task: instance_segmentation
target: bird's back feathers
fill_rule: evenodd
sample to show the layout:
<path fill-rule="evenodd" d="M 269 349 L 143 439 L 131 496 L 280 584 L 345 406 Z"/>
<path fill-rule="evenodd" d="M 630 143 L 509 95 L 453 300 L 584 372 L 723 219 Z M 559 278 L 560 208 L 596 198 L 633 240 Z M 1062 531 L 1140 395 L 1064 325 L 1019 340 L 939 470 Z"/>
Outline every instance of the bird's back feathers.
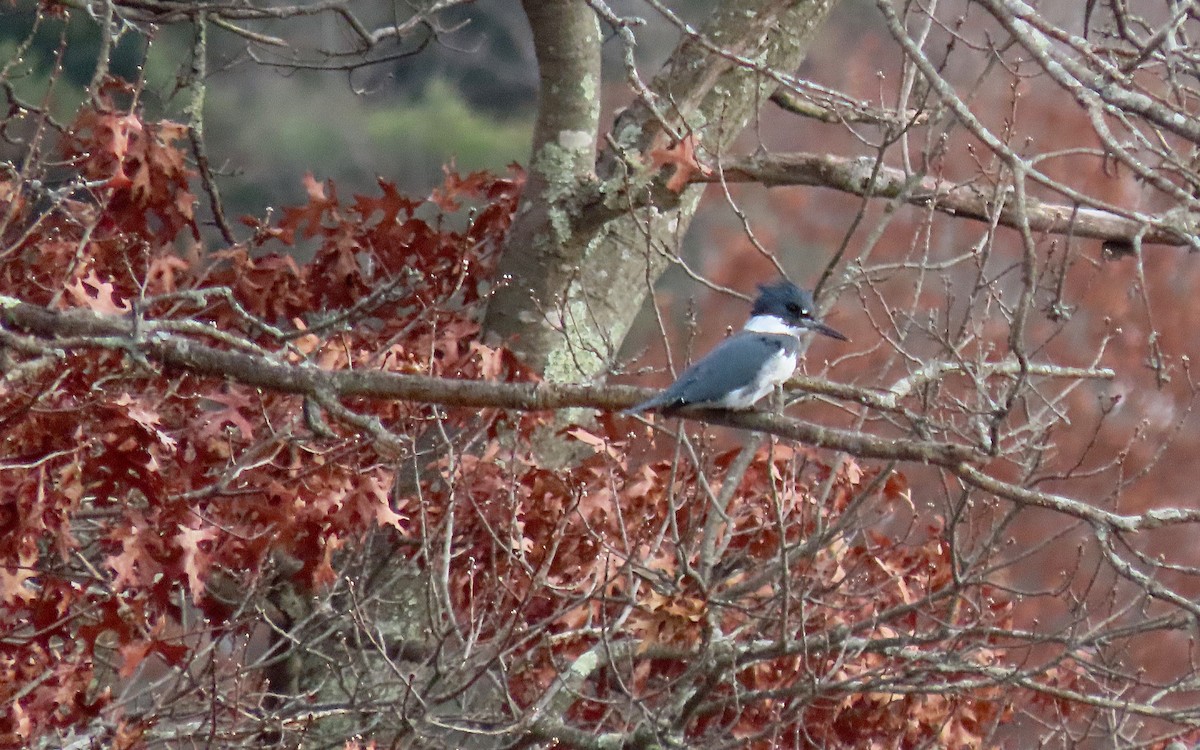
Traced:
<path fill-rule="evenodd" d="M 637 413 L 653 409 L 668 412 L 688 406 L 740 409 L 748 408 L 789 377 L 795 367 L 799 344 L 797 337 L 787 334 L 742 332 L 723 341 L 701 359 L 686 369 L 672 385 L 650 399 L 629 409 L 627 413 Z M 769 371 L 765 380 L 759 376 L 765 367 Z M 770 353 L 765 362 L 762 356 L 764 349 Z"/>

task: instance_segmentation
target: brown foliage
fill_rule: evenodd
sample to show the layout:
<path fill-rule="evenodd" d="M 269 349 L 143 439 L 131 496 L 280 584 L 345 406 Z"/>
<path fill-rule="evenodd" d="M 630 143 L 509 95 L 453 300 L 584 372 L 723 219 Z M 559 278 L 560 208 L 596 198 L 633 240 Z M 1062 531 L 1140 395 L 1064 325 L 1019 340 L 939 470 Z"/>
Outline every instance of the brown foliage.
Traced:
<path fill-rule="evenodd" d="M 316 429 L 298 397 L 178 371 L 159 371 L 113 345 L 61 353 L 34 350 L 7 333 L 8 375 L 0 388 L 5 446 L 0 473 L 0 604 L 4 632 L 0 647 L 0 744 L 16 746 L 99 723 L 111 743 L 135 748 L 169 715 L 215 714 L 226 743 L 256 736 L 250 715 L 263 708 L 259 667 L 219 653 L 252 636 L 266 605 L 253 597 L 286 579 L 310 596 L 357 589 L 339 562 L 383 528 L 391 554 L 445 586 L 445 606 L 429 622 L 443 648 L 455 648 L 454 631 L 475 644 L 474 668 L 497 671 L 511 703 L 491 709 L 516 728 L 547 699 L 562 709 L 556 720 L 592 733 L 636 731 L 644 714 L 686 704 L 681 731 L 694 743 L 732 736 L 749 748 L 814 741 L 828 747 L 860 747 L 867 736 L 910 748 L 932 740 L 976 748 L 1009 710 L 1010 697 L 995 687 L 927 695 L 925 660 L 942 660 L 943 636 L 952 629 L 961 663 L 942 679 L 962 680 L 1004 657 L 992 625 L 1004 625 L 1010 608 L 997 591 L 951 580 L 952 561 L 937 525 L 896 535 L 855 532 L 868 499 L 880 523 L 912 515 L 903 475 L 781 444 L 763 445 L 741 469 L 738 451 L 712 454 L 699 464 L 649 454 L 647 435 L 620 418 L 560 433 L 588 457 L 567 469 L 546 465 L 528 438 L 553 426 L 551 417 L 435 409 L 415 403 L 346 403 L 419 444 L 441 434 L 444 449 L 402 458 L 420 480 L 398 483 L 393 456 L 343 421 Z M 299 367 L 378 368 L 456 378 L 529 378 L 510 357 L 475 341 L 489 274 L 521 188 L 521 176 L 454 175 L 426 200 L 409 199 L 381 180 L 378 194 L 342 202 L 334 185 L 305 178 L 308 200 L 275 220 L 246 218 L 253 240 L 201 256 L 176 252 L 180 231 L 196 230 L 178 126 L 98 109 L 83 112 L 64 147 L 89 185 L 89 200 L 64 199 L 49 212 L 36 212 L 12 182 L 0 186 L 10 218 L 4 229 L 3 294 L 41 304 L 135 317 L 156 330 L 190 333 L 209 343 L 266 351 Z M 190 674 L 200 670 L 220 692 L 162 695 L 152 710 L 124 697 L 152 673 Z M 587 653 L 611 653 L 568 688 L 569 667 Z M 301 264 L 276 247 L 312 242 L 313 261 Z"/>

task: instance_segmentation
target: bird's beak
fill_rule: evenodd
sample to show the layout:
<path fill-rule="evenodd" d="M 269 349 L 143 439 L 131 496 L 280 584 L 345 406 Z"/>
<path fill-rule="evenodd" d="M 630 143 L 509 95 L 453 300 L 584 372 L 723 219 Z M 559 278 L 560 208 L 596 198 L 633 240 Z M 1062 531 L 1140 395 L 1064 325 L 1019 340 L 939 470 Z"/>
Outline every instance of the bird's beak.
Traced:
<path fill-rule="evenodd" d="M 850 341 L 847 336 L 817 320 L 808 320 L 804 322 L 808 328 L 829 337 L 844 341 Z"/>

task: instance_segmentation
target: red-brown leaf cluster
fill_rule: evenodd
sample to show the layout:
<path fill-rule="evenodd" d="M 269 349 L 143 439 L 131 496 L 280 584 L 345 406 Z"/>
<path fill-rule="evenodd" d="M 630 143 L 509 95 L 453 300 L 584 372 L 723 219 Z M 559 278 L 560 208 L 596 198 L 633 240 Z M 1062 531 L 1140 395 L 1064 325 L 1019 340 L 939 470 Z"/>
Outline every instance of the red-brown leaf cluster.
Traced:
<path fill-rule="evenodd" d="M 116 654 L 122 678 L 149 658 L 177 665 L 190 650 L 177 629 L 185 608 L 197 606 L 218 624 L 232 605 L 209 596 L 208 583 L 218 573 L 249 587 L 279 554 L 299 562 L 292 577 L 313 591 L 333 581 L 336 552 L 369 529 L 385 526 L 412 533 L 410 500 L 390 495 L 394 470 L 354 432 L 323 442 L 309 439 L 297 397 L 152 367 L 119 351 L 100 347 L 47 356 L 11 354 L 15 374 L 0 384 L 0 623 L 0 746 L 21 746 L 54 728 L 83 727 L 105 707 L 112 683 L 99 677 L 98 664 Z M 26 302 L 126 317 L 133 308 L 156 324 L 198 331 L 210 341 L 226 335 L 324 368 L 380 368 L 468 378 L 505 376 L 496 354 L 474 344 L 479 309 L 492 261 L 519 194 L 521 176 L 449 175 L 435 202 L 408 199 L 382 180 L 379 193 L 342 205 L 333 186 L 307 179 L 308 203 L 285 212 L 278 223 L 257 222 L 254 241 L 201 254 L 178 252 L 181 229 L 198 239 L 182 126 L 101 108 L 84 109 L 62 146 L 79 179 L 40 208 L 11 177 L 0 184 L 3 251 L 0 292 Z M 301 265 L 278 247 L 305 238 L 318 242 L 313 262 Z M 402 421 L 421 411 L 410 404 L 379 405 L 379 418 Z M 441 210 L 451 202 L 482 206 L 473 215 L 449 216 Z M 298 333 L 281 339 L 267 329 L 278 324 Z M 323 324 L 321 335 L 303 333 Z"/>
<path fill-rule="evenodd" d="M 1009 715 L 1012 696 L 998 687 L 930 695 L 921 660 L 944 661 L 943 643 L 929 636 L 946 623 L 960 629 L 964 667 L 950 678 L 968 679 L 975 669 L 999 663 L 1004 650 L 982 625 L 1007 626 L 1009 607 L 1003 601 L 985 610 L 928 604 L 953 583 L 949 549 L 936 526 L 902 544 L 882 534 L 837 534 L 785 568 L 776 568 L 782 549 L 796 549 L 837 523 L 877 473 L 849 461 L 833 471 L 815 455 L 777 445 L 762 450 L 732 496 L 714 540 L 723 551 L 709 590 L 695 576 L 705 552 L 701 541 L 714 514 L 694 470 L 666 459 L 637 464 L 638 442 L 606 429 L 600 435 L 574 430 L 569 436 L 595 448 L 591 457 L 569 471 L 544 469 L 532 453 L 519 452 L 444 460 L 424 494 L 434 508 L 455 509 L 467 577 L 452 580 L 456 612 L 475 623 L 491 623 L 480 635 L 502 641 L 524 666 L 508 674 L 517 699 L 535 703 L 571 660 L 610 641 L 633 643 L 633 664 L 608 666 L 571 706 L 572 717 L 594 731 L 633 731 L 639 711 L 617 709 L 624 700 L 637 701 L 640 710 L 667 709 L 696 679 L 688 665 L 702 659 L 717 632 L 743 653 L 741 666 L 714 677 L 687 733 L 694 744 L 735 736 L 748 748 L 793 745 L 802 737 L 818 746 L 854 748 L 875 737 L 887 747 L 918 747 L 936 737 L 948 747 L 980 747 L 991 728 Z M 848 658 L 842 647 L 816 645 L 848 627 L 863 637 L 913 643 L 903 655 L 868 652 Z M 875 498 L 893 514 L 911 514 L 902 482 L 882 482 Z M 719 477 L 737 452 L 715 455 L 705 471 Z M 791 613 L 780 597 L 785 577 L 794 588 Z M 821 486 L 832 488 L 820 504 Z"/>
<path fill-rule="evenodd" d="M 111 98 L 126 93 L 125 86 L 112 81 L 103 92 L 104 108 L 81 108 L 65 147 L 65 155 L 82 176 L 104 197 L 107 209 L 101 215 L 100 226 L 116 235 L 173 237 L 187 227 L 199 238 L 194 212 L 196 200 L 188 188 L 192 174 L 179 143 L 188 137 L 188 127 L 171 121 L 147 122 L 137 114 L 112 108 Z M 118 254 L 124 250 L 123 243 L 116 241 L 106 248 Z"/>
<path fill-rule="evenodd" d="M 805 743 L 851 748 L 888 737 L 888 747 L 976 746 L 1012 700 L 990 688 L 949 695 L 926 691 L 930 663 L 945 659 L 943 628 L 955 628 L 959 679 L 1003 657 L 987 626 L 1005 622 L 1008 605 L 961 607 L 962 593 L 938 599 L 952 582 L 950 554 L 937 526 L 894 536 L 840 524 L 869 500 L 885 523 L 912 514 L 904 477 L 777 443 L 762 447 L 744 474 L 730 477 L 737 453 L 663 457 L 625 418 L 563 429 L 550 414 L 507 414 L 358 399 L 340 405 L 412 441 L 398 472 L 395 454 L 354 425 L 332 418 L 315 430 L 299 396 L 182 371 L 162 370 L 115 345 L 48 352 L 12 349 L 0 390 L 0 706 L 0 746 L 17 746 L 106 718 L 116 745 L 135 747 L 156 719 L 115 711 L 113 693 L 146 669 L 193 669 L 200 645 L 251 631 L 243 597 L 278 576 L 315 595 L 338 582 L 338 560 L 380 527 L 397 539 L 397 559 L 446 584 L 446 619 L 499 661 L 514 711 L 531 709 L 580 655 L 604 646 L 624 653 L 588 673 L 562 718 L 588 731 L 631 731 L 647 712 L 695 699 L 682 733 L 695 743 L 736 736 L 749 748 Z M 99 108 L 82 113 L 65 147 L 85 185 L 38 211 L 13 181 L 2 182 L 0 293 L 33 303 L 128 317 L 217 346 L 265 352 L 283 362 L 328 370 L 375 369 L 468 379 L 526 378 L 511 356 L 476 340 L 494 263 L 519 197 L 521 175 L 453 174 L 425 200 L 411 199 L 381 180 L 378 194 L 342 200 L 334 184 L 305 177 L 306 201 L 273 219 L 246 218 L 250 240 L 204 253 L 183 244 L 198 237 L 180 126 Z M 544 457 L 533 436 L 552 433 L 586 457 L 565 467 Z M 243 695 L 255 683 L 226 675 L 229 695 Z M 907 642 L 902 650 L 850 646 L 850 636 L 866 643 Z M 236 723 L 248 714 L 231 705 L 220 720 Z M 312 250 L 311 262 L 296 261 L 292 245 Z"/>

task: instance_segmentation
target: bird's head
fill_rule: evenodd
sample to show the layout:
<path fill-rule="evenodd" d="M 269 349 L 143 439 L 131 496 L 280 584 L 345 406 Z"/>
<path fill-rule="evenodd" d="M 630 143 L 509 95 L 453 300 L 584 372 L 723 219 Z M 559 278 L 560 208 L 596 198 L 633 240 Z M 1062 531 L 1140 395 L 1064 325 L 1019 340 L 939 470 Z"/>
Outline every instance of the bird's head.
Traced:
<path fill-rule="evenodd" d="M 760 330 L 766 332 L 780 332 L 785 329 L 794 334 L 798 335 L 806 330 L 811 330 L 833 338 L 845 341 L 849 340 L 846 336 L 821 322 L 815 315 L 815 304 L 811 294 L 786 279 L 775 283 L 759 285 L 759 295 L 756 299 L 751 311 L 751 319 L 746 326 L 747 330 Z"/>

